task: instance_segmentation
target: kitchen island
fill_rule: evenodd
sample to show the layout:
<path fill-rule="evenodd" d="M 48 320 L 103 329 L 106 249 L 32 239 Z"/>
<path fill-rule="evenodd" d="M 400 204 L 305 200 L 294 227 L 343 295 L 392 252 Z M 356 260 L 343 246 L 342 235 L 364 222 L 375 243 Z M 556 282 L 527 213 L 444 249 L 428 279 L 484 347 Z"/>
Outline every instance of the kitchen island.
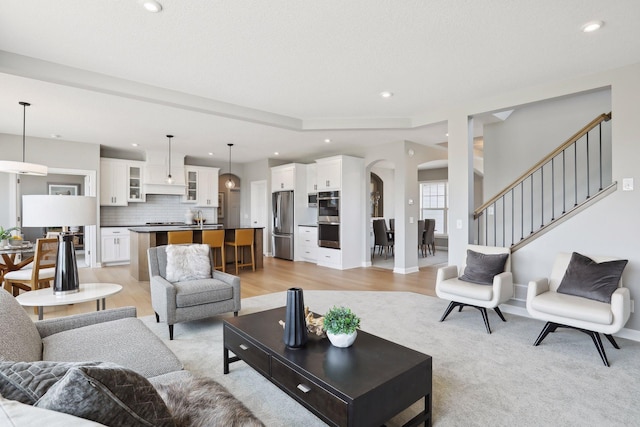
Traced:
<path fill-rule="evenodd" d="M 129 228 L 130 234 L 130 273 L 133 278 L 139 281 L 149 281 L 149 276 L 147 250 L 149 248 L 168 244 L 168 231 L 193 230 L 193 243 L 202 243 L 202 231 L 207 230 L 224 229 L 225 233 L 225 241 L 233 241 L 236 229 L 250 228 L 254 230 L 254 246 L 255 268 L 263 268 L 263 228 L 248 227 L 228 228 L 224 228 L 219 225 L 189 226 L 181 225 L 172 225 L 168 226 L 142 226 Z M 227 272 L 235 274 L 234 264 L 235 260 L 233 248 L 225 246 L 225 254 L 227 266 Z M 247 251 L 246 256 L 250 256 L 249 248 L 243 248 Z"/>

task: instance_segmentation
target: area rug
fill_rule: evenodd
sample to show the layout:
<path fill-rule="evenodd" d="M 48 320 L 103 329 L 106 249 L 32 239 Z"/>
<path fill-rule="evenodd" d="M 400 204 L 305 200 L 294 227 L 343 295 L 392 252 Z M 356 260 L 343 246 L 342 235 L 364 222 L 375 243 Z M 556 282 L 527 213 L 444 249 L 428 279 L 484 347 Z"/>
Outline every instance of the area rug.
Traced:
<path fill-rule="evenodd" d="M 479 312 L 471 308 L 450 314 L 445 322 L 438 321 L 448 302 L 428 296 L 405 292 L 304 291 L 304 301 L 314 311 L 322 313 L 334 305 L 348 305 L 362 318 L 361 329 L 424 353 L 433 356 L 433 426 L 624 426 L 637 425 L 640 415 L 637 399 L 640 394 L 640 343 L 618 338 L 621 349 L 616 350 L 604 342 L 611 367 L 604 367 L 590 337 L 577 331 L 561 330 L 549 335 L 539 347 L 531 346 L 543 326 L 542 322 L 506 313 L 507 323 L 502 322 L 494 313 L 489 313 L 493 334 L 487 334 Z M 226 316 L 175 325 L 175 340 L 169 341 L 166 323 L 156 324 L 152 315 L 142 319 L 176 353 L 186 368 L 196 374 L 211 377 L 223 385 L 268 426 L 324 426 L 323 422 L 243 362 L 232 364 L 228 375 L 223 375 L 222 321 Z M 282 292 L 242 300 L 241 315 L 286 305 L 286 293 Z M 387 422 L 388 426 L 401 425 L 420 410 L 417 404 Z"/>

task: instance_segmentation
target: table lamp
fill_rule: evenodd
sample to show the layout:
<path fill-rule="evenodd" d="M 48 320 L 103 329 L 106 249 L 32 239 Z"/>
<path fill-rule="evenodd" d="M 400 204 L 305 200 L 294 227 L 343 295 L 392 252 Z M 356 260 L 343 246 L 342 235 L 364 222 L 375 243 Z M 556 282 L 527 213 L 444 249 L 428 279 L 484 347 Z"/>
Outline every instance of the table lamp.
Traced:
<path fill-rule="evenodd" d="M 96 197 L 61 195 L 23 195 L 22 200 L 22 210 L 23 214 L 22 227 L 62 227 L 63 230 L 59 237 L 53 291 L 56 296 L 80 291 L 77 265 L 73 240 L 75 235 L 69 232 L 69 226 L 83 226 L 96 224 Z"/>

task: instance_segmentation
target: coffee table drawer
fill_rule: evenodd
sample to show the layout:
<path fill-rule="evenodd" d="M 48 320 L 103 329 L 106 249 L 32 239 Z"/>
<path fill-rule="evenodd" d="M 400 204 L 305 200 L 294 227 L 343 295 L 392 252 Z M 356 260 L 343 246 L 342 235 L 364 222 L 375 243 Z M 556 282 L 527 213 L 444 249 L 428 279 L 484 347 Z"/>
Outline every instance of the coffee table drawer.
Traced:
<path fill-rule="evenodd" d="M 320 387 L 316 384 L 302 376 L 274 358 L 272 358 L 271 375 L 273 380 L 287 390 L 291 394 L 297 397 L 299 401 L 314 409 L 321 414 L 328 418 L 337 425 L 345 427 L 348 423 L 348 404 L 341 399 Z"/>
<path fill-rule="evenodd" d="M 224 337 L 225 346 L 237 356 L 255 369 L 268 376 L 270 373 L 269 367 L 270 363 L 270 356 L 265 352 L 253 344 L 248 340 L 226 327 L 224 328 L 225 338 Z"/>

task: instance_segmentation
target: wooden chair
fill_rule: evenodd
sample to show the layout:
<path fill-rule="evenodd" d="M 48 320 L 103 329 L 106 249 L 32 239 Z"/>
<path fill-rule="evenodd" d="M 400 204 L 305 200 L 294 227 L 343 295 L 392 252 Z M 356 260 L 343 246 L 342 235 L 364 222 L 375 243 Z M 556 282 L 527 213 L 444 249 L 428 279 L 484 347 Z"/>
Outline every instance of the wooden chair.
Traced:
<path fill-rule="evenodd" d="M 193 230 L 187 230 L 183 231 L 168 231 L 168 244 L 189 244 L 193 243 Z"/>
<path fill-rule="evenodd" d="M 225 230 L 203 230 L 202 233 L 202 243 L 207 244 L 212 248 L 213 254 L 213 268 L 226 272 L 225 249 Z M 216 253 L 215 249 L 220 249 L 221 259 L 221 265 L 216 265 Z"/>
<path fill-rule="evenodd" d="M 6 290 L 12 289 L 12 295 L 17 296 L 21 290 L 28 291 L 35 290 L 49 286 L 55 275 L 55 268 L 58 245 L 58 239 L 54 238 L 48 239 L 44 238 L 42 239 L 37 239 L 32 268 L 25 268 L 5 273 L 4 275 L 5 287 Z"/>
<path fill-rule="evenodd" d="M 253 271 L 255 271 L 254 246 L 254 229 L 236 229 L 235 232 L 234 241 L 227 241 L 226 245 L 234 247 L 235 255 L 235 262 L 236 276 L 239 271 L 239 267 L 244 267 L 251 266 Z M 244 263 L 244 250 L 241 250 L 240 255 L 242 256 L 242 260 L 239 264 L 239 259 L 238 248 L 250 247 L 251 257 L 251 263 Z"/>

